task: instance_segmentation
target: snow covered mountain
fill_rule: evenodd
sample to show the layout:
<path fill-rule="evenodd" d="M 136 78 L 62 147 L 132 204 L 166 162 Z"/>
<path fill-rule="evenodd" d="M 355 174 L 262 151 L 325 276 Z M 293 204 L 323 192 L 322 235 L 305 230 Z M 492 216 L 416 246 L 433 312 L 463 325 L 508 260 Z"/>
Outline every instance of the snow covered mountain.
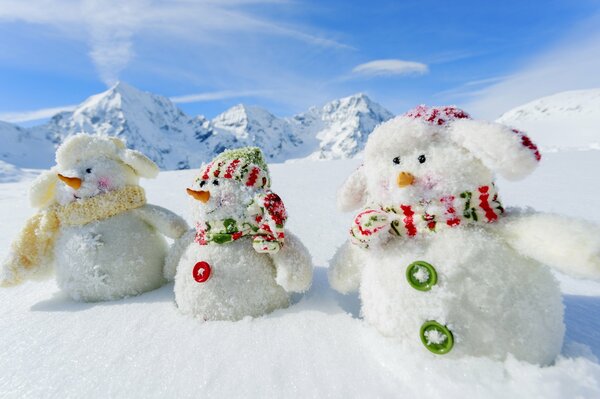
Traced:
<path fill-rule="evenodd" d="M 341 159 L 353 157 L 363 149 L 369 134 L 379 124 L 395 116 L 378 104 L 372 101 L 364 94 L 359 94 L 330 102 L 320 109 L 312 108 L 306 113 L 293 117 L 293 122 L 297 123 L 300 131 L 307 130 L 309 136 L 313 133 L 318 143 L 319 148 L 310 157 L 314 159 Z"/>
<path fill-rule="evenodd" d="M 528 132 L 540 147 L 546 151 L 562 149 L 600 149 L 600 89 L 590 89 L 586 90 L 568 91 L 541 98 L 510 110 L 497 120 Z"/>
<path fill-rule="evenodd" d="M 293 158 L 311 157 L 321 159 L 351 158 L 361 151 L 368 135 L 376 125 L 392 117 L 392 114 L 363 94 L 359 94 L 331 102 L 319 109 L 313 107 L 308 112 L 288 118 L 280 118 L 259 107 L 238 105 L 210 120 L 202 116 L 190 117 L 174 105 L 168 98 L 142 91 L 121 82 L 106 91 L 90 97 L 72 111 L 59 113 L 50 119 L 46 124 L 27 129 L 4 123 L 0 123 L 0 159 L 22 167 L 49 167 L 53 162 L 54 148 L 67 137 L 81 132 L 105 134 L 125 139 L 128 145 L 145 153 L 164 169 L 184 169 L 197 166 L 213 157 L 224 149 L 252 145 L 261 147 L 271 162 L 280 162 Z M 37 153 L 31 157 L 31 149 Z"/>
<path fill-rule="evenodd" d="M 44 168 L 48 166 L 54 158 L 54 145 L 42 132 L 23 128 L 7 123 L 0 121 L 0 161 L 1 161 L 21 167 L 40 168 Z"/>

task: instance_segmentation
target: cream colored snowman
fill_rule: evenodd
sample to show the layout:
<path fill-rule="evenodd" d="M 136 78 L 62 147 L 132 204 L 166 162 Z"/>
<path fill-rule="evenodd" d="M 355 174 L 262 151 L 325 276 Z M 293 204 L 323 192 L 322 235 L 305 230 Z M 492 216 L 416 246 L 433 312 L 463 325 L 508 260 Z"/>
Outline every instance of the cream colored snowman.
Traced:
<path fill-rule="evenodd" d="M 494 180 L 494 171 L 512 180 L 523 178 L 534 170 L 541 157 L 536 147 L 524 133 L 499 124 L 472 120 L 464 111 L 451 107 L 429 108 L 423 106 L 380 125 L 369 137 L 365 150 L 364 163 L 347 181 L 338 193 L 338 206 L 345 211 L 363 207 L 351 226 L 351 240 L 339 249 L 330 266 L 329 276 L 331 285 L 340 292 L 347 293 L 359 289 L 364 319 L 385 335 L 397 338 L 416 351 L 453 357 L 465 355 L 482 356 L 503 359 L 510 353 L 519 359 L 542 364 L 550 364 L 560 352 L 564 335 L 563 306 L 559 287 L 549 267 L 580 277 L 596 278 L 600 277 L 600 229 L 595 225 L 562 216 L 504 209 Z"/>
<path fill-rule="evenodd" d="M 279 196 L 271 191 L 267 166 L 259 149 L 252 147 L 223 152 L 210 163 L 201 168 L 201 174 L 187 191 L 193 202 L 192 207 L 196 228 L 176 243 L 169 257 L 167 274 L 175 275 L 175 297 L 177 305 L 181 312 L 206 320 L 238 320 L 247 316 L 256 317 L 288 306 L 291 292 L 305 292 L 310 286 L 312 275 L 312 263 L 307 250 L 298 239 L 283 228 L 287 218 L 286 210 Z"/>
<path fill-rule="evenodd" d="M 57 150 L 55 167 L 39 176 L 34 182 L 30 190 L 31 204 L 40 211 L 30 219 L 13 245 L 0 271 L 2 285 L 15 285 L 25 280 L 46 277 L 54 270 L 58 286 L 75 300 L 86 301 L 111 300 L 139 294 L 159 287 L 167 281 L 163 275 L 168 246 L 163 236 L 178 238 L 188 230 L 187 224 L 182 218 L 163 208 L 146 203 L 145 193 L 138 183 L 140 177 L 152 178 L 158 174 L 158 167 L 140 152 L 128 149 L 119 138 L 80 134 L 68 138 Z"/>

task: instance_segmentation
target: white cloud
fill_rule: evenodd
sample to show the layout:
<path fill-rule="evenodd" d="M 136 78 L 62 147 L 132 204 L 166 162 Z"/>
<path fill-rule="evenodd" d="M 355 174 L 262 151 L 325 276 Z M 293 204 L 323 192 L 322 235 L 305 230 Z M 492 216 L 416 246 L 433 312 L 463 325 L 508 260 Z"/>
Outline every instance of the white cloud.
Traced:
<path fill-rule="evenodd" d="M 224 91 L 209 92 L 193 94 L 171 97 L 170 100 L 175 103 L 189 103 L 202 102 L 245 97 L 264 96 L 272 93 L 272 91 L 262 90 L 250 90 L 242 91 L 222 90 Z"/>
<path fill-rule="evenodd" d="M 106 85 L 112 85 L 136 55 L 136 38 L 172 38 L 174 44 L 189 43 L 218 43 L 225 34 L 238 33 L 267 35 L 291 38 L 314 46 L 334 48 L 352 48 L 333 39 L 310 33 L 308 27 L 287 25 L 284 21 L 265 18 L 252 11 L 252 5 L 275 4 L 279 6 L 288 6 L 294 4 L 286 0 L 213 0 L 201 1 L 179 0 L 51 0 L 2 0 L 0 11 L 0 21 L 23 22 L 53 27 L 71 39 L 86 42 L 89 47 L 89 55 Z"/>
<path fill-rule="evenodd" d="M 49 108 L 45 108 L 36 110 L 29 111 L 13 112 L 8 112 L 0 113 L 0 121 L 4 121 L 12 123 L 30 122 L 49 118 L 60 112 L 67 111 L 71 111 L 77 107 L 74 105 L 69 105 L 67 106 L 62 106 Z"/>
<path fill-rule="evenodd" d="M 353 68 L 352 73 L 356 75 L 371 76 L 407 75 L 419 75 L 426 74 L 429 70 L 427 65 L 419 62 L 394 59 L 384 59 L 380 60 L 376 60 L 361 64 Z"/>
<path fill-rule="evenodd" d="M 494 119 L 510 109 L 541 97 L 564 91 L 600 87 L 600 16 L 595 16 L 585 23 L 580 24 L 579 29 L 571 34 L 564 40 L 548 50 L 535 56 L 515 72 L 498 82 L 478 90 L 462 92 L 465 103 L 464 107 L 475 116 Z"/>

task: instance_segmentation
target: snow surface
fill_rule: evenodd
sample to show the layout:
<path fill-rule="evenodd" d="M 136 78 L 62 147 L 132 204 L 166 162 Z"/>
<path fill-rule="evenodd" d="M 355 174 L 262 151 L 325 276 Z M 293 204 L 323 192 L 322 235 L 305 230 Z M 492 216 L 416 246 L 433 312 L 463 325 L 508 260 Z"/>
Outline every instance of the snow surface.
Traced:
<path fill-rule="evenodd" d="M 13 165 L 0 160 L 0 183 L 3 183 L 19 181 L 23 175 L 23 171 Z"/>
<path fill-rule="evenodd" d="M 531 133 L 534 140 L 543 151 L 548 151 L 570 149 L 600 149 L 600 89 L 590 89 L 586 90 L 567 91 L 541 98 L 515 108 L 503 114 L 497 121 L 507 124 Z"/>
<path fill-rule="evenodd" d="M 0 398 L 51 397 L 220 397 L 279 397 L 302 398 L 318 397 L 539 398 L 600 398 L 600 283 L 560 277 L 565 296 L 567 335 L 562 355 L 553 366 L 544 368 L 510 359 L 500 363 L 483 358 L 448 359 L 412 354 L 400 343 L 381 336 L 359 318 L 359 301 L 356 295 L 341 296 L 329 288 L 326 276 L 327 261 L 346 238 L 352 215 L 335 211 L 335 190 L 359 163 L 355 160 L 315 162 L 305 161 L 271 165 L 274 189 L 284 199 L 290 215 L 288 227 L 300 237 L 312 253 L 316 267 L 313 288 L 304 296 L 296 296 L 294 305 L 261 318 L 230 322 L 201 322 L 178 314 L 174 304 L 172 284 L 143 295 L 118 301 L 93 304 L 75 303 L 59 292 L 54 282 L 30 282 L 0 292 Z M 533 176 L 519 183 L 498 182 L 505 206 L 528 205 L 543 211 L 559 212 L 600 222 L 597 177 L 600 161 L 597 151 L 549 153 Z M 23 204 L 32 177 L 26 176 L 22 182 L 0 184 L 0 258 L 5 256 L 10 241 L 32 211 Z M 150 202 L 167 207 L 190 218 L 185 188 L 197 171 L 162 172 L 156 180 L 144 181 Z"/>
<path fill-rule="evenodd" d="M 167 98 L 139 90 L 125 83 L 120 82 L 104 92 L 91 96 L 72 111 L 59 113 L 51 118 L 46 124 L 30 128 L 22 128 L 0 121 L 0 158 L 22 167 L 49 167 L 53 164 L 55 147 L 66 138 L 81 132 L 105 134 L 126 139 L 128 147 L 142 151 L 164 169 L 182 169 L 197 167 L 205 160 L 213 158 L 225 149 L 251 145 L 260 146 L 270 162 L 280 162 L 293 158 L 302 158 L 312 155 L 321 159 L 338 159 L 351 157 L 361 150 L 370 131 L 379 123 L 392 117 L 391 113 L 372 101 L 364 94 L 358 94 L 328 103 L 321 108 L 311 108 L 308 112 L 285 118 L 276 117 L 263 108 L 238 104 L 209 121 L 203 116 L 189 117 Z"/>

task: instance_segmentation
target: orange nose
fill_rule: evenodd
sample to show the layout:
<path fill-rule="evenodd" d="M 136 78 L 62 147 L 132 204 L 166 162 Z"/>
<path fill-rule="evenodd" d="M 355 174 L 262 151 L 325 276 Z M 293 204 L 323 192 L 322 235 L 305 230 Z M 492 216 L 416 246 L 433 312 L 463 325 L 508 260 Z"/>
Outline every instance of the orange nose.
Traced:
<path fill-rule="evenodd" d="M 208 191 L 198 191 L 187 188 L 186 190 L 188 194 L 194 198 L 195 199 L 203 203 L 205 203 L 209 201 L 210 197 L 210 192 Z"/>
<path fill-rule="evenodd" d="M 400 188 L 403 188 L 413 184 L 415 179 L 415 177 L 411 174 L 407 172 L 402 172 L 398 175 L 397 179 L 397 183 Z"/>
<path fill-rule="evenodd" d="M 58 178 L 70 187 L 76 190 L 80 188 L 82 183 L 82 179 L 75 177 L 67 177 L 63 175 L 59 174 L 58 173 Z"/>

